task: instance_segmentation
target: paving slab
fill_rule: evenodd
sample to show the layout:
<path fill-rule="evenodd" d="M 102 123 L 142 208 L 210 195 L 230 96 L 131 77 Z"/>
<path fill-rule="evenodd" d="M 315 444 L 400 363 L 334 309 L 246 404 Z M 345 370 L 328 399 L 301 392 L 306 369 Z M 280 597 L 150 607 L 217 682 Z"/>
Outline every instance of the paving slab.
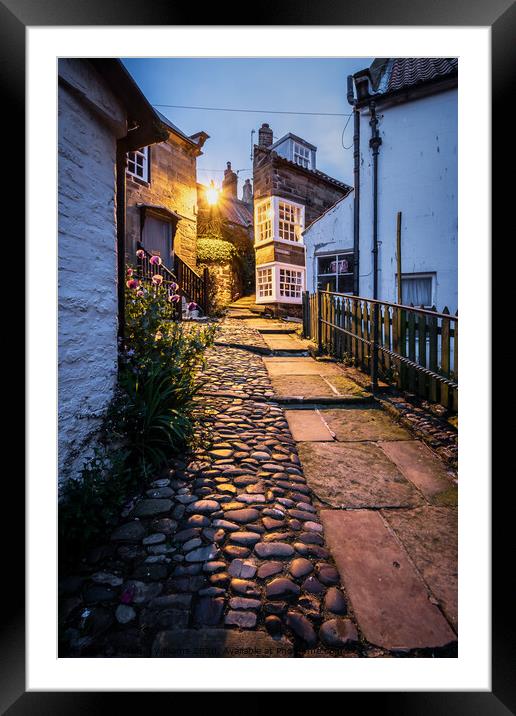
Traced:
<path fill-rule="evenodd" d="M 286 410 L 285 414 L 290 430 L 295 441 L 299 442 L 306 441 L 312 442 L 325 441 L 333 441 L 334 437 L 333 435 L 317 410 Z"/>
<path fill-rule="evenodd" d="M 408 431 L 400 426 L 383 410 L 374 406 L 358 408 L 354 407 L 345 407 L 338 409 L 328 409 L 321 412 L 330 428 L 335 434 L 338 441 L 377 441 L 410 440 L 411 436 Z"/>
<path fill-rule="evenodd" d="M 406 441 L 378 442 L 379 446 L 407 478 L 416 485 L 427 498 L 434 498 L 443 493 L 448 493 L 448 500 L 452 500 L 454 493 L 456 505 L 457 490 L 450 478 L 441 460 L 421 441 L 410 440 Z"/>
<path fill-rule="evenodd" d="M 430 601 L 428 591 L 423 581 L 411 562 L 404 548 L 386 525 L 379 512 L 368 510 L 340 511 L 323 509 L 320 513 L 326 537 L 353 608 L 360 629 L 367 640 L 373 644 L 389 649 L 408 649 L 443 646 L 456 641 L 456 636 L 438 607 Z"/>
<path fill-rule="evenodd" d="M 338 395 L 335 391 L 322 376 L 313 374 L 314 375 L 284 375 L 271 378 L 272 387 L 276 395 L 280 397 L 291 396 L 295 396 L 307 398 L 328 397 L 334 397 Z"/>
<path fill-rule="evenodd" d="M 320 362 L 308 357 L 300 357 L 296 358 L 286 357 L 268 357 L 263 359 L 267 370 L 271 377 L 284 376 L 294 376 L 317 375 L 323 376 L 334 375 L 342 375 L 341 371 L 337 365 L 333 363 Z"/>
<path fill-rule="evenodd" d="M 261 333 L 262 337 L 265 342 L 271 349 L 280 350 L 306 350 L 307 344 L 294 335 L 294 336 L 287 334 L 277 334 Z"/>
<path fill-rule="evenodd" d="M 319 499 L 326 504 L 336 508 L 349 508 L 414 507 L 424 503 L 423 497 L 410 481 L 408 481 L 375 443 L 364 442 L 356 443 L 338 443 L 302 442 L 297 446 L 307 483 Z"/>
<path fill-rule="evenodd" d="M 458 535 L 457 510 L 438 506 L 426 506 L 412 510 L 391 510 L 381 513 L 403 544 L 407 552 L 436 598 L 445 614 L 456 631 L 458 626 Z"/>
<path fill-rule="evenodd" d="M 293 657 L 293 651 L 292 644 L 285 638 L 275 639 L 262 631 L 251 631 L 241 632 L 233 630 L 211 629 L 196 630 L 192 629 L 179 629 L 159 632 L 153 643 L 151 656 L 158 657 L 195 658 L 199 657 L 218 658 L 288 658 Z"/>

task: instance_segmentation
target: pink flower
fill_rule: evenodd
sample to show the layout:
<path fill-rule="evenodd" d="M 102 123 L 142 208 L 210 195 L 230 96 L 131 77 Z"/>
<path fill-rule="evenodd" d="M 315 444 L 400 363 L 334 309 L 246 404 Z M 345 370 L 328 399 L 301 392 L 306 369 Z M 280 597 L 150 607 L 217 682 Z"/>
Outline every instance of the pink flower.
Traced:
<path fill-rule="evenodd" d="M 142 290 L 138 290 L 136 294 L 139 297 L 143 297 L 144 295 L 144 291 Z"/>
<path fill-rule="evenodd" d="M 136 257 L 140 259 L 143 259 L 145 256 L 145 251 L 142 249 L 138 249 L 136 252 Z"/>
<path fill-rule="evenodd" d="M 138 281 L 135 279 L 130 279 L 126 282 L 126 286 L 130 289 L 136 289 L 138 286 Z"/>
<path fill-rule="evenodd" d="M 193 301 L 189 303 L 188 306 L 187 305 L 189 311 L 192 311 L 198 308 L 198 305 L 194 302 Z"/>
<path fill-rule="evenodd" d="M 152 283 L 157 286 L 159 286 L 161 285 L 163 281 L 163 277 L 159 274 L 154 274 L 152 277 Z"/>
<path fill-rule="evenodd" d="M 177 283 L 173 282 L 170 286 L 170 288 L 173 292 L 177 292 L 177 291 L 179 287 Z"/>
<path fill-rule="evenodd" d="M 171 302 L 176 303 L 180 301 L 181 299 L 181 298 L 178 294 L 174 294 L 170 296 L 169 299 Z"/>
<path fill-rule="evenodd" d="M 160 257 L 156 255 L 154 255 L 150 258 L 149 263 L 152 265 L 161 265 L 162 261 Z"/>
<path fill-rule="evenodd" d="M 128 267 L 126 270 L 126 273 L 128 277 L 129 277 L 133 276 L 133 272 L 134 273 L 132 268 Z"/>

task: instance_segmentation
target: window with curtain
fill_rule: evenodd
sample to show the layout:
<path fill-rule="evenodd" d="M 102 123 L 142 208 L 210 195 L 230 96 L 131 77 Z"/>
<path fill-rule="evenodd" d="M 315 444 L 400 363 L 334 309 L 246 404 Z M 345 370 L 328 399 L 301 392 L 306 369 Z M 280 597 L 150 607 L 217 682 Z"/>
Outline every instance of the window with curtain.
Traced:
<path fill-rule="evenodd" d="M 431 307 L 433 303 L 433 281 L 436 274 L 402 274 L 401 280 L 402 298 L 402 304 L 409 305 Z"/>

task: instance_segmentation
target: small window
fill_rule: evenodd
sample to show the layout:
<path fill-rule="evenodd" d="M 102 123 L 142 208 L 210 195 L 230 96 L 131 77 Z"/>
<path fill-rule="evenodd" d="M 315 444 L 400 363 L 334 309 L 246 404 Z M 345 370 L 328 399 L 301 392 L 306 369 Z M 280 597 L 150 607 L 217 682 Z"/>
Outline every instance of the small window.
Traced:
<path fill-rule="evenodd" d="M 270 268 L 257 269 L 257 290 L 259 298 L 265 298 L 272 297 L 273 293 L 273 271 L 272 267 L 268 267 Z"/>
<path fill-rule="evenodd" d="M 402 274 L 401 288 L 402 290 L 402 305 L 409 305 L 431 307 L 433 303 L 433 278 L 435 274 Z"/>
<path fill-rule="evenodd" d="M 147 146 L 142 149 L 130 152 L 128 154 L 127 172 L 133 176 L 147 182 L 149 181 L 148 160 L 149 154 Z"/>
<path fill-rule="evenodd" d="M 310 169 L 311 167 L 311 150 L 303 145 L 294 142 L 293 153 L 293 158 L 295 163 L 305 168 Z"/>
<path fill-rule="evenodd" d="M 317 257 L 317 282 L 319 290 L 329 290 L 333 292 L 344 293 L 353 293 L 353 252 L 335 254 Z"/>
<path fill-rule="evenodd" d="M 257 205 L 256 212 L 256 241 L 260 242 L 268 240 L 272 238 L 272 216 L 271 201 L 266 201 Z"/>
<path fill-rule="evenodd" d="M 280 268 L 279 285 L 279 291 L 280 297 L 287 298 L 293 298 L 300 299 L 303 288 L 303 272 L 297 270 Z"/>

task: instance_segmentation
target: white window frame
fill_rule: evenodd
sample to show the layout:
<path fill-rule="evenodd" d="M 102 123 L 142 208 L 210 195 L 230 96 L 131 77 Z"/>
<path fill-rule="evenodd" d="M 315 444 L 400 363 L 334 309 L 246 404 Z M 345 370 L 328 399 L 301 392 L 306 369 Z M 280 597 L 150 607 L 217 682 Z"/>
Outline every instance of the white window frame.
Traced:
<path fill-rule="evenodd" d="M 255 245 L 262 245 L 273 241 L 289 245 L 305 245 L 302 234 L 305 226 L 305 205 L 277 196 L 271 196 L 259 200 L 255 202 Z M 280 218 L 280 204 L 283 204 L 291 208 L 295 218 L 293 225 L 296 239 L 286 239 L 280 237 L 280 224 L 285 220 Z M 260 226 L 265 222 L 258 220 L 259 212 L 269 203 L 271 215 L 270 219 L 271 223 L 272 235 L 263 238 Z M 281 235 L 285 235 L 284 230 Z"/>
<path fill-rule="evenodd" d="M 315 274 L 316 286 L 318 286 L 320 278 L 329 277 L 336 277 L 336 283 L 338 283 L 338 276 L 353 276 L 355 271 L 339 272 L 337 271 L 325 274 L 319 273 L 319 259 L 327 259 L 331 257 L 335 257 L 347 255 L 353 255 L 353 248 L 343 250 L 327 252 L 328 253 L 315 254 L 314 258 L 315 260 Z M 345 295 L 353 295 L 353 290 L 345 292 L 343 291 L 337 291 L 338 293 L 342 293 Z"/>
<path fill-rule="evenodd" d="M 436 272 L 430 272 L 405 272 L 401 274 L 401 280 L 406 279 L 431 279 L 431 303 L 423 306 L 425 309 L 429 309 L 435 305 L 436 299 Z M 398 274 L 396 274 L 396 288 L 397 288 L 399 279 Z M 408 305 L 405 298 L 402 296 L 403 305 Z M 415 308 L 419 308 L 421 306 L 415 306 Z"/>
<path fill-rule="evenodd" d="M 267 197 L 256 202 L 255 203 L 255 243 L 259 244 L 263 244 L 273 240 L 274 236 L 274 218 L 273 201 L 271 197 Z M 267 230 L 267 225 L 269 226 Z"/>
<path fill-rule="evenodd" d="M 302 304 L 302 295 L 305 290 L 306 282 L 306 269 L 300 266 L 276 261 L 258 265 L 256 268 L 256 304 L 265 303 L 298 304 Z M 299 272 L 301 280 L 299 293 L 299 297 L 286 296 L 282 296 L 280 291 L 281 281 L 281 271 Z M 258 271 L 272 270 L 272 296 L 261 297 L 259 293 L 259 280 Z"/>
<path fill-rule="evenodd" d="M 127 173 L 140 180 L 148 183 L 149 179 L 149 146 L 127 153 Z M 142 170 L 142 174 L 137 173 L 136 167 L 141 164 Z M 134 165 L 135 169 L 130 168 L 131 163 Z M 137 161 L 141 159 L 141 163 Z"/>
<path fill-rule="evenodd" d="M 306 146 L 295 141 L 293 141 L 293 162 L 304 168 L 312 170 L 312 151 Z M 302 161 L 298 161 L 299 158 Z"/>
<path fill-rule="evenodd" d="M 256 267 L 256 300 L 260 299 L 261 302 L 267 302 L 273 300 L 275 284 L 274 279 L 274 267 L 271 265 L 262 265 Z M 271 274 L 267 276 L 265 281 L 261 281 L 261 274 L 263 273 Z M 262 295 L 260 290 L 261 286 L 267 286 L 266 292 Z"/>

